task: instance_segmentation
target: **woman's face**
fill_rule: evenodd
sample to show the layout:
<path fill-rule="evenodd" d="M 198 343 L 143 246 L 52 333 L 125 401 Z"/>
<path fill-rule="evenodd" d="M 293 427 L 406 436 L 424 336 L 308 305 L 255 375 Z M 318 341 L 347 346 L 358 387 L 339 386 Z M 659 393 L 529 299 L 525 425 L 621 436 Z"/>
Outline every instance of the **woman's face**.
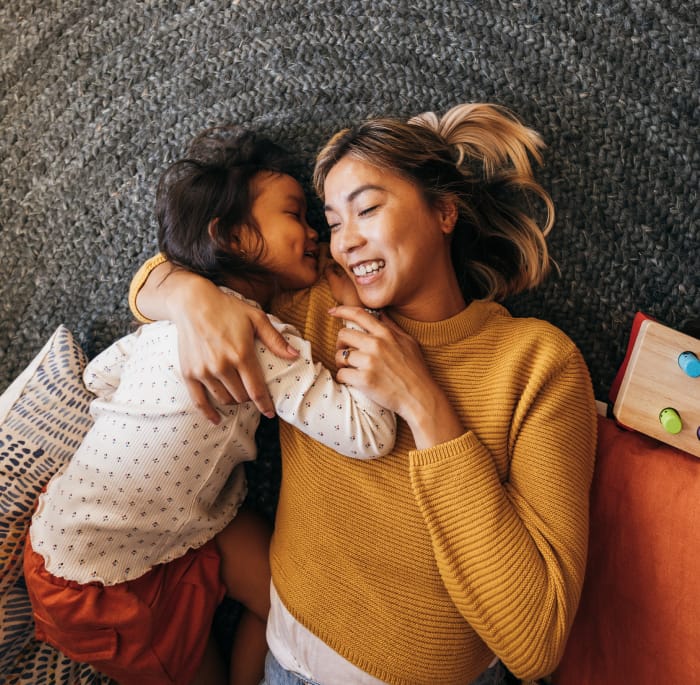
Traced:
<path fill-rule="evenodd" d="M 464 307 L 464 301 L 456 280 L 450 257 L 450 237 L 456 218 L 456 213 L 451 206 L 443 209 L 431 208 L 418 188 L 413 183 L 394 173 L 346 155 L 327 174 L 324 186 L 326 218 L 330 228 L 330 244 L 333 257 L 345 270 L 353 281 L 364 305 L 374 308 L 391 307 L 400 314 L 417 320 L 434 321 L 452 316 Z"/>
<path fill-rule="evenodd" d="M 298 182 L 290 176 L 268 172 L 262 172 L 253 179 L 252 190 L 255 198 L 252 207 L 252 214 L 257 224 L 265 245 L 265 251 L 259 263 L 276 276 L 278 285 L 284 289 L 297 289 L 310 286 L 318 279 L 318 233 L 308 225 L 306 218 L 306 200 L 303 190 Z M 245 250 L 247 245 L 245 232 L 242 236 L 241 248 Z M 248 236 L 249 241 L 255 241 L 254 236 Z"/>

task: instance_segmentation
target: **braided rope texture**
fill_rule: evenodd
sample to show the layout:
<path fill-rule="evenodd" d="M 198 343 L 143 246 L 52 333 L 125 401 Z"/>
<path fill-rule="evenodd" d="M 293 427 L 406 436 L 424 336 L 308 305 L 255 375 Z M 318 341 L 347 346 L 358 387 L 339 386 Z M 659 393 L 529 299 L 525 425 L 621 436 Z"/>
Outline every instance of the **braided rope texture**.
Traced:
<path fill-rule="evenodd" d="M 514 313 L 545 318 L 565 330 L 581 348 L 590 367 L 597 395 L 602 400 L 623 357 L 632 317 L 639 309 L 676 328 L 699 315 L 700 258 L 698 233 L 699 32 L 694 4 L 682 1 L 504 0 L 327 0 L 319 4 L 292 0 L 125 0 L 116 4 L 87 0 L 11 0 L 0 7 L 0 393 L 36 353 L 57 325 L 66 324 L 91 357 L 132 326 L 125 298 L 129 280 L 138 265 L 155 251 L 154 192 L 158 175 L 200 128 L 225 121 L 251 124 L 300 154 L 306 188 L 315 150 L 339 127 L 376 114 L 407 116 L 429 109 L 441 111 L 463 101 L 490 101 L 509 106 L 543 135 L 549 146 L 541 179 L 552 195 L 559 214 L 549 243 L 560 270 L 542 287 L 508 303 Z M 311 221 L 323 225 L 318 203 L 311 203 Z"/>

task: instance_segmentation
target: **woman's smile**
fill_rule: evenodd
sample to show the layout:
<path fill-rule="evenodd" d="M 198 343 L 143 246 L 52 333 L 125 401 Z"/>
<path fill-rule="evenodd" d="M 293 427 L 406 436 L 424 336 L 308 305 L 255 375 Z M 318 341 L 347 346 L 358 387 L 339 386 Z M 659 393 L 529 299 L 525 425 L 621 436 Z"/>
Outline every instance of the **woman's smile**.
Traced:
<path fill-rule="evenodd" d="M 370 277 L 380 272 L 385 266 L 385 261 L 381 259 L 379 260 L 374 260 L 351 265 L 350 268 L 353 274 L 357 279 L 361 279 L 365 282 L 367 282 L 371 279 L 363 277 Z"/>

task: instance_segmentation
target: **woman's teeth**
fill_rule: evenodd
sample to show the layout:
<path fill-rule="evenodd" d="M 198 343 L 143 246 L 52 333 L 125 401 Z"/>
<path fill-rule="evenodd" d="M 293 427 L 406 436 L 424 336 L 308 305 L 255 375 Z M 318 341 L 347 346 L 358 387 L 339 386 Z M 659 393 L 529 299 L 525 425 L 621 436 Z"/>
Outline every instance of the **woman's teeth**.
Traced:
<path fill-rule="evenodd" d="M 369 262 L 361 264 L 357 266 L 352 269 L 354 275 L 359 276 L 363 276 L 375 273 L 385 267 L 385 263 L 382 259 L 377 261 Z"/>

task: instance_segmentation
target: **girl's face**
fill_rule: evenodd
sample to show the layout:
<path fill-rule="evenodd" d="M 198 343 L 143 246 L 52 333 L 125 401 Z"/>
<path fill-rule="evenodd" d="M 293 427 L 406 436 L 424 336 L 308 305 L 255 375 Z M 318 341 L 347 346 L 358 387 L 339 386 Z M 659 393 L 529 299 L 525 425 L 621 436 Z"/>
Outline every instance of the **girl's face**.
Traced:
<path fill-rule="evenodd" d="M 276 276 L 276 284 L 283 289 L 297 289 L 311 286 L 318 278 L 318 233 L 308 225 L 306 218 L 306 199 L 300 184 L 291 176 L 269 172 L 262 172 L 253 179 L 252 190 L 254 198 L 252 212 L 265 245 L 260 264 Z M 240 249 L 246 250 L 247 246 L 255 247 L 255 237 L 243 230 L 241 237 Z"/>
<path fill-rule="evenodd" d="M 464 308 L 465 303 L 456 279 L 450 256 L 450 237 L 457 215 L 453 205 L 432 209 L 417 186 L 393 172 L 376 167 L 353 157 L 345 156 L 326 175 L 324 187 L 326 216 L 331 232 L 331 251 L 334 259 L 343 267 L 355 284 L 360 298 L 366 306 L 374 308 L 391 307 L 400 314 L 420 321 L 438 321 L 452 316 Z"/>

